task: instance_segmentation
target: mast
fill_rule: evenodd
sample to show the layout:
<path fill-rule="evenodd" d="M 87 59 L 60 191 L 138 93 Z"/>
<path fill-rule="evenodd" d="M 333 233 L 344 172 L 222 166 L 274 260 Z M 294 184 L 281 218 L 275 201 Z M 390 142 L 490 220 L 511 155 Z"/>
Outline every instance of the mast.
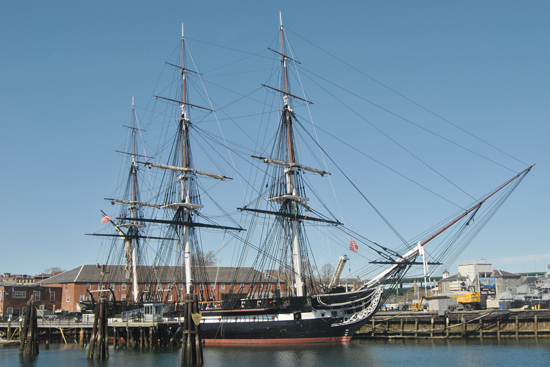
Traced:
<path fill-rule="evenodd" d="M 282 114 L 282 121 L 286 128 L 287 153 L 290 166 L 285 169 L 287 190 L 286 195 L 298 196 L 295 179 L 296 167 L 293 166 L 295 160 L 292 133 L 292 111 L 289 105 L 289 86 L 287 68 L 287 62 L 285 54 L 285 48 L 284 31 L 282 21 L 282 14 L 280 14 L 281 59 L 282 67 L 283 85 L 285 94 L 283 97 L 284 104 Z M 300 252 L 300 244 L 298 238 L 298 230 L 297 226 L 298 222 L 296 218 L 290 218 L 291 241 L 293 266 L 295 275 L 294 280 L 294 285 L 296 296 L 304 296 L 304 291 L 303 276 Z M 287 203 L 289 213 L 296 209 L 297 201 L 291 198 Z"/>
<path fill-rule="evenodd" d="M 204 176 L 220 180 L 231 179 L 225 176 L 206 172 L 195 169 L 193 164 L 190 133 L 193 126 L 189 117 L 189 108 L 196 108 L 213 112 L 210 109 L 188 103 L 187 83 L 187 76 L 188 72 L 199 74 L 185 67 L 185 46 L 184 29 L 182 24 L 181 52 L 182 60 L 182 66 L 169 64 L 181 70 L 181 99 L 173 99 L 159 96 L 155 97 L 178 104 L 179 108 L 177 144 L 171 154 L 172 164 L 162 164 L 150 162 L 138 162 L 151 168 L 153 167 L 164 170 L 175 176 L 171 181 L 175 183 L 176 188 L 168 190 L 170 196 L 173 192 L 175 197 L 166 197 L 164 204 L 158 207 L 165 209 L 172 209 L 175 213 L 171 220 L 149 219 L 140 218 L 140 222 L 148 222 L 168 225 L 174 230 L 183 254 L 186 289 L 187 294 L 193 293 L 193 283 L 200 280 L 192 278 L 198 276 L 193 270 L 202 265 L 199 258 L 197 264 L 193 264 L 192 251 L 193 245 L 197 243 L 196 227 L 214 228 L 228 230 L 243 230 L 242 228 L 226 227 L 210 224 L 199 223 L 196 219 L 196 212 L 204 206 L 200 204 L 200 198 L 196 181 L 198 176 Z M 176 256 L 180 256 L 179 249 Z M 197 247 L 194 251 L 200 251 Z M 170 248 L 165 251 L 172 251 Z"/>
<path fill-rule="evenodd" d="M 190 121 L 187 117 L 187 108 L 186 81 L 185 58 L 185 48 L 184 27 L 182 22 L 182 36 L 181 41 L 182 63 L 182 68 L 181 72 L 182 78 L 182 104 L 180 104 L 181 113 L 180 120 L 180 126 L 182 137 L 182 164 L 183 168 L 188 169 L 190 164 L 188 151 L 189 147 L 188 129 Z M 190 294 L 192 289 L 191 260 L 191 248 L 190 227 L 185 224 L 182 228 L 182 235 L 184 247 L 184 259 L 186 282 L 186 293 Z M 180 174 L 181 196 L 181 203 L 190 204 L 190 173 L 186 171 Z M 183 222 L 189 222 L 194 207 L 183 207 Z"/>
<path fill-rule="evenodd" d="M 265 87 L 275 91 L 282 97 L 282 106 L 280 114 L 280 119 L 276 135 L 276 142 L 272 150 L 273 157 L 251 156 L 271 166 L 273 170 L 271 177 L 275 178 L 271 186 L 268 201 L 278 205 L 271 210 L 264 210 L 258 207 L 254 209 L 246 207 L 238 209 L 264 214 L 272 215 L 278 218 L 274 220 L 273 225 L 280 226 L 265 238 L 266 244 L 271 241 L 280 242 L 283 246 L 276 251 L 283 251 L 277 254 L 273 253 L 273 258 L 279 258 L 280 254 L 284 253 L 285 258 L 282 265 L 286 268 L 282 271 L 290 270 L 290 277 L 287 281 L 288 289 L 294 295 L 299 297 L 306 296 L 309 291 L 314 289 L 314 285 L 306 282 L 310 277 L 311 268 L 303 259 L 307 259 L 307 248 L 304 244 L 304 221 L 316 221 L 337 225 L 341 223 L 322 218 L 309 217 L 303 213 L 304 207 L 309 200 L 305 195 L 301 172 L 306 171 L 318 174 L 322 176 L 330 173 L 320 170 L 305 166 L 299 163 L 296 154 L 296 146 L 293 123 L 296 117 L 290 105 L 291 99 L 298 99 L 307 103 L 311 102 L 290 93 L 290 84 L 288 70 L 288 60 L 298 63 L 285 54 L 285 37 L 281 14 L 280 17 L 280 51 L 271 50 L 280 57 L 279 89 L 261 84 Z M 280 237 L 274 233 L 281 233 Z"/>
<path fill-rule="evenodd" d="M 131 240 L 131 260 L 132 264 L 133 296 L 134 302 L 138 302 L 138 290 L 137 267 L 137 229 L 139 225 L 135 219 L 132 224 L 130 236 Z M 137 195 L 137 173 L 136 150 L 136 139 L 135 116 L 135 111 L 134 98 L 132 95 L 132 128 L 133 146 L 131 170 L 132 182 L 132 198 L 134 202 L 138 202 Z M 135 203 L 131 207 L 131 214 L 132 218 L 137 218 L 137 207 Z"/>
<path fill-rule="evenodd" d="M 131 111 L 132 119 L 132 125 L 126 127 L 130 129 L 132 133 L 132 147 L 131 152 L 118 152 L 131 156 L 130 170 L 129 174 L 127 187 L 130 191 L 125 199 L 105 198 L 113 204 L 118 203 L 125 205 L 129 205 L 130 219 L 125 215 L 119 218 L 123 222 L 118 225 L 103 212 L 104 218 L 113 225 L 118 233 L 118 235 L 96 234 L 92 235 L 120 237 L 123 241 L 124 245 L 125 271 L 125 276 L 132 283 L 133 301 L 138 303 L 138 294 L 139 296 L 137 271 L 139 244 L 139 238 L 144 238 L 139 232 L 139 228 L 146 227 L 139 223 L 139 211 L 142 206 L 153 207 L 159 207 L 152 204 L 141 202 L 138 193 L 139 188 L 137 175 L 138 167 L 137 157 L 140 156 L 137 152 L 137 147 L 136 134 L 139 129 L 136 126 L 136 117 L 134 101 L 134 97 L 132 95 L 132 107 Z M 127 228 L 126 234 L 122 228 Z"/>

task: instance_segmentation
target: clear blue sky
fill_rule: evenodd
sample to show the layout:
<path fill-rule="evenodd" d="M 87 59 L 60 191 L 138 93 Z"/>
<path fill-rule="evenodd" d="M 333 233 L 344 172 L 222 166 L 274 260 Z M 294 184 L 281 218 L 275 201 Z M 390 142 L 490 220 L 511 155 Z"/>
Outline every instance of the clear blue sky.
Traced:
<path fill-rule="evenodd" d="M 547 189 L 550 178 L 550 70 L 550 3 L 546 1 L 369 1 L 342 3 L 324 0 L 263 2 L 259 1 L 0 1 L 0 152 L 3 160 L 0 184 L 0 272 L 35 274 L 53 266 L 70 269 L 84 263 L 98 263 L 98 240 L 84 235 L 99 229 L 99 209 L 109 208 L 103 199 L 114 191 L 121 160 L 115 153 L 127 135 L 122 125 L 128 124 L 131 96 L 135 96 L 139 115 L 144 114 L 157 88 L 159 74 L 178 46 L 182 21 L 190 48 L 205 76 L 230 72 L 232 63 L 249 56 L 249 66 L 256 60 L 249 54 L 266 53 L 277 34 L 279 10 L 298 59 L 305 67 L 401 115 L 461 140 L 460 144 L 476 144 L 444 122 L 351 69 L 350 65 L 449 121 L 505 151 L 522 162 L 538 165 L 459 260 L 487 259 L 497 268 L 514 272 L 543 271 L 550 262 L 550 196 Z M 372 122 L 394 133 L 473 194 L 478 198 L 526 166 L 481 144 L 473 147 L 505 167 L 474 163 L 467 157 L 445 162 L 453 150 L 426 143 L 413 133 L 398 133 L 398 122 L 365 103 L 356 108 Z M 385 176 L 363 162 L 350 160 L 358 172 L 355 178 L 397 229 L 408 239 L 434 224 L 433 219 L 423 213 L 432 209 L 389 193 L 389 189 L 399 190 L 399 180 L 391 176 L 381 183 L 376 180 Z M 324 124 L 329 116 L 344 138 L 366 150 L 372 146 L 373 155 L 393 166 L 397 159 L 382 138 L 360 132 L 358 126 L 365 123 L 333 100 L 319 96 L 304 77 L 305 92 L 313 99 L 312 114 L 317 124 Z M 264 82 L 268 76 L 249 67 L 240 82 L 227 87 L 245 93 Z M 367 219 L 353 228 L 377 241 Z M 340 204 L 357 216 L 355 203 L 342 194 Z M 229 95 L 218 94 L 219 104 L 230 103 Z M 468 197 L 455 195 L 453 201 L 469 203 Z M 345 61 L 348 65 L 340 63 L 316 46 Z M 445 216 L 456 209 L 445 207 Z"/>

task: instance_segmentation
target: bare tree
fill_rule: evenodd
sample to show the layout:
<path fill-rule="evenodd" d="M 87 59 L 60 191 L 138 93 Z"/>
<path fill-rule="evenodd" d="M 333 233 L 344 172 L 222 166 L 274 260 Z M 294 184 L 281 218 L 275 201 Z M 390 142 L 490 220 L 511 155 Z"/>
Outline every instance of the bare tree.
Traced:
<path fill-rule="evenodd" d="M 60 273 L 66 271 L 59 267 L 50 267 L 52 268 L 48 268 L 43 271 L 44 274 L 55 274 Z"/>
<path fill-rule="evenodd" d="M 327 263 L 322 266 L 320 270 L 321 282 L 322 285 L 327 286 L 330 282 L 331 279 L 334 273 L 335 269 L 333 265 L 329 263 Z"/>
<path fill-rule="evenodd" d="M 205 255 L 202 251 L 198 251 L 197 254 L 198 261 L 200 265 L 207 266 L 214 266 L 216 263 L 216 259 L 215 255 L 213 251 L 208 251 Z"/>

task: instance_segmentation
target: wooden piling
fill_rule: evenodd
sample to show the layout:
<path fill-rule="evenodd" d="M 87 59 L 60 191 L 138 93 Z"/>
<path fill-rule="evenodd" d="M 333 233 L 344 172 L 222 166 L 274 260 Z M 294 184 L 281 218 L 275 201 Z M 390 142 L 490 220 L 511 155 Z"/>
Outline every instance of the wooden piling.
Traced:
<path fill-rule="evenodd" d="M 133 329 L 128 329 L 128 336 L 127 334 L 128 344 L 129 348 L 135 348 L 137 343 L 136 342 L 134 335 Z"/>
<path fill-rule="evenodd" d="M 192 294 L 188 294 L 185 296 L 184 319 L 184 324 L 182 346 L 182 365 L 201 365 L 204 363 L 203 358 L 202 344 L 200 336 L 200 321 L 201 315 L 198 311 L 198 299 L 197 295 Z"/>
<path fill-rule="evenodd" d="M 87 358 L 93 359 L 95 353 L 97 353 L 98 358 L 105 359 L 109 358 L 108 343 L 108 326 L 106 305 L 107 301 L 105 297 L 101 297 L 96 305 L 93 329 L 88 351 Z"/>
<path fill-rule="evenodd" d="M 36 303 L 33 295 L 27 303 L 27 308 L 25 314 L 25 318 L 22 330 L 20 333 L 20 341 L 19 354 L 25 353 L 28 355 L 39 355 L 38 336 L 37 316 L 36 307 Z"/>
<path fill-rule="evenodd" d="M 516 314 L 515 319 L 515 336 L 517 340 L 519 337 L 519 318 Z"/>
<path fill-rule="evenodd" d="M 479 331 L 480 329 L 479 336 L 482 341 L 483 339 L 483 319 L 480 319 L 479 322 Z"/>
<path fill-rule="evenodd" d="M 116 348 L 119 346 L 119 340 L 120 336 L 119 335 L 119 331 L 117 327 L 114 327 L 113 334 L 113 347 Z"/>

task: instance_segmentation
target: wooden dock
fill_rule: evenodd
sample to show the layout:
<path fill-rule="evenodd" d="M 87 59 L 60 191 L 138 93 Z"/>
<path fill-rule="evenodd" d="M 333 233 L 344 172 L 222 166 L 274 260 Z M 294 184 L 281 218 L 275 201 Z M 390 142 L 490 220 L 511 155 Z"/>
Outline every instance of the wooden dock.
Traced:
<path fill-rule="evenodd" d="M 361 328 L 355 337 L 360 338 L 381 338 L 385 339 L 396 338 L 476 338 L 480 339 L 489 338 L 527 338 L 550 337 L 550 310 L 480 310 L 474 311 L 450 312 L 443 316 L 438 316 L 437 313 L 420 311 L 403 311 L 379 312 L 371 319 L 369 323 Z"/>
<path fill-rule="evenodd" d="M 164 322 L 110 322 L 108 325 L 110 344 L 117 346 L 124 346 L 140 348 L 152 348 L 179 344 L 177 340 L 182 337 L 180 333 L 179 338 L 174 338 L 178 329 L 183 325 L 183 321 L 166 321 Z M 93 328 L 93 322 L 80 322 L 64 320 L 46 321 L 48 320 L 38 320 L 39 341 L 47 345 L 52 343 L 78 344 L 85 347 L 90 341 Z M 21 329 L 19 322 L 0 323 L 0 331 L 4 336 L 4 340 L 8 341 L 19 340 Z"/>
<path fill-rule="evenodd" d="M 450 312 L 442 317 L 433 312 L 415 311 L 379 311 L 366 325 L 361 328 L 354 338 L 392 339 L 425 338 L 439 339 L 444 338 L 545 338 L 550 337 L 550 310 L 480 310 L 476 311 L 462 311 Z M 174 321 L 150 322 L 121 321 L 108 323 L 110 345 L 134 348 L 154 348 L 166 346 L 181 346 L 183 319 Z M 79 322 L 72 320 L 62 320 L 48 321 L 43 319 L 38 321 L 39 339 L 41 344 L 58 343 L 77 344 L 85 347 L 89 342 L 94 322 Z M 20 326 L 18 321 L 9 323 L 0 323 L 0 331 L 4 336 L 4 340 L 19 340 Z"/>

